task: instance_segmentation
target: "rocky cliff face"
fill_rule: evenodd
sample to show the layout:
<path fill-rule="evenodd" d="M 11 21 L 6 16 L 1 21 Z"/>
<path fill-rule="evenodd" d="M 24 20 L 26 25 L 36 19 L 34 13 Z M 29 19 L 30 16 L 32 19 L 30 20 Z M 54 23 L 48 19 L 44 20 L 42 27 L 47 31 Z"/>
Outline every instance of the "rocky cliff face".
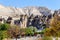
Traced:
<path fill-rule="evenodd" d="M 45 7 L 34 7 L 30 6 L 32 7 L 19 8 L 11 7 L 7 7 L 0 5 L 0 17 L 4 18 L 5 19 L 6 17 L 6 22 L 9 23 L 13 24 L 18 25 L 21 27 L 25 28 L 26 27 L 33 26 L 39 29 L 42 29 L 42 25 L 44 29 L 46 27 L 49 26 L 49 22 L 51 21 L 49 21 L 52 17 L 53 11 L 52 11 Z M 12 17 L 13 18 L 8 18 L 8 17 Z M 8 19 L 9 19 L 9 20 L 8 21 Z M 13 20 L 13 21 L 12 22 L 12 20 Z"/>

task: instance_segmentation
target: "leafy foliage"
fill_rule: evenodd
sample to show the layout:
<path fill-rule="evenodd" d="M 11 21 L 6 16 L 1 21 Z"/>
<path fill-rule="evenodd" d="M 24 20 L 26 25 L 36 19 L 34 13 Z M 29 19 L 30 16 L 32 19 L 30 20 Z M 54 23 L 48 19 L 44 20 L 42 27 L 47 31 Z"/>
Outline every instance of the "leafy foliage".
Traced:
<path fill-rule="evenodd" d="M 16 26 L 11 26 L 8 30 L 8 34 L 9 34 L 11 38 L 16 38 L 16 40 L 17 40 L 17 39 L 20 35 L 20 28 Z"/>
<path fill-rule="evenodd" d="M 38 29 L 32 26 L 25 28 L 20 28 L 20 32 L 22 33 L 19 34 L 29 36 L 34 35 L 34 34 L 37 30 Z"/>
<path fill-rule="evenodd" d="M 45 31 L 45 36 L 52 36 L 57 37 L 55 36 L 60 37 L 60 16 L 56 15 L 55 15 L 50 24 L 50 28 L 47 28 L 46 33 Z"/>
<path fill-rule="evenodd" d="M 52 37 L 43 37 L 43 40 L 53 40 Z"/>
<path fill-rule="evenodd" d="M 5 39 L 3 38 L 8 38 L 9 34 L 8 36 L 7 31 L 0 31 L 0 40 Z"/>
<path fill-rule="evenodd" d="M 38 31 L 37 30 L 37 28 L 32 26 L 28 27 L 30 29 L 34 32 Z"/>
<path fill-rule="evenodd" d="M 10 25 L 8 24 L 0 24 L 0 31 L 3 31 L 8 29 Z"/>
<path fill-rule="evenodd" d="M 9 28 L 9 24 L 0 24 L 0 40 L 4 39 L 2 38 L 7 38 L 8 37 L 7 30 Z"/>
<path fill-rule="evenodd" d="M 29 35 L 33 35 L 34 33 L 30 28 L 26 28 L 25 32 L 27 36 L 28 35 L 29 37 Z"/>

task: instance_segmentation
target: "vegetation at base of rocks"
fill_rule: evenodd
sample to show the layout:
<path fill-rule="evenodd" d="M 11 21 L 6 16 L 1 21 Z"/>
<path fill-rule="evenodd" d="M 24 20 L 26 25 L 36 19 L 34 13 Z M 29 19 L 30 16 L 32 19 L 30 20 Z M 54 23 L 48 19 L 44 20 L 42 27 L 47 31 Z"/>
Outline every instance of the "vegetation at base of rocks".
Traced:
<path fill-rule="evenodd" d="M 38 30 L 34 27 L 30 27 L 26 28 L 26 32 L 25 30 L 26 35 L 34 35 L 34 33 Z"/>
<path fill-rule="evenodd" d="M 30 28 L 26 28 L 25 32 L 27 36 L 34 35 L 34 33 Z"/>
<path fill-rule="evenodd" d="M 45 40 L 53 40 L 52 37 L 46 37 L 46 36 L 41 39 Z"/>
<path fill-rule="evenodd" d="M 37 34 L 44 34 L 44 32 L 42 31 L 38 32 L 35 33 Z"/>
<path fill-rule="evenodd" d="M 60 16 L 56 15 L 55 15 L 51 21 L 50 26 L 50 28 L 47 28 L 45 31 L 44 35 L 47 36 L 59 37 L 60 37 Z"/>
<path fill-rule="evenodd" d="M 0 24 L 0 40 L 3 40 L 4 38 L 8 38 L 9 35 L 7 33 L 7 29 L 9 28 L 9 24 Z"/>
<path fill-rule="evenodd" d="M 22 28 L 15 26 L 16 25 L 11 26 L 8 24 L 0 24 L 0 38 L 1 40 L 5 38 L 9 38 L 7 37 L 12 38 L 16 38 L 16 39 L 17 40 L 17 38 L 21 38 L 20 37 L 20 36 L 25 35 L 26 36 L 30 36 L 34 35 L 34 33 L 38 30 L 36 28 L 31 26 L 31 27 L 26 28 Z"/>
<path fill-rule="evenodd" d="M 21 35 L 29 36 L 33 36 L 34 34 L 37 30 L 37 28 L 31 26 L 31 27 L 19 29 L 21 30 L 20 33 L 21 31 Z"/>
<path fill-rule="evenodd" d="M 55 40 L 58 40 L 58 38 L 57 36 Z"/>
<path fill-rule="evenodd" d="M 16 38 L 16 40 L 17 40 L 17 39 L 20 35 L 20 28 L 16 26 L 11 26 L 7 31 L 8 35 L 12 38 Z"/>
<path fill-rule="evenodd" d="M 0 22 L 0 31 L 4 31 L 8 29 L 10 26 L 9 24 L 1 24 Z"/>
<path fill-rule="evenodd" d="M 44 32 L 37 32 L 37 34 L 44 34 Z"/>

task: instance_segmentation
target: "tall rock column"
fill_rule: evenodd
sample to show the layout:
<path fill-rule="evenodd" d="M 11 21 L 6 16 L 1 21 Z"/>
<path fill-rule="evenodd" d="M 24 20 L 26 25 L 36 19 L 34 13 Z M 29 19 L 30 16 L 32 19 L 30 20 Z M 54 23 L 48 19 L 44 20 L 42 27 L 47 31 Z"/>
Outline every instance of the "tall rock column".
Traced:
<path fill-rule="evenodd" d="M 27 15 L 23 15 L 22 18 L 21 25 L 20 23 L 21 27 L 22 28 L 26 28 L 27 26 Z"/>

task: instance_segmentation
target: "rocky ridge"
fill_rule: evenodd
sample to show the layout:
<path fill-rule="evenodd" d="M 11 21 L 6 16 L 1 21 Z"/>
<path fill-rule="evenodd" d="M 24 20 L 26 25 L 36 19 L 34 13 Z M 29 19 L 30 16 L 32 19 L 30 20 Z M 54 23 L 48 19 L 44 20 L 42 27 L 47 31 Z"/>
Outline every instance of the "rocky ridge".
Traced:
<path fill-rule="evenodd" d="M 29 15 L 33 14 L 34 15 L 40 15 L 40 16 L 44 15 L 49 16 L 47 15 L 52 14 L 52 11 L 45 7 L 33 7 L 33 6 L 21 8 L 9 7 L 7 7 L 0 5 L 0 16 L 10 16 L 14 17 L 19 16 L 23 14 L 24 16 L 25 14 Z"/>

